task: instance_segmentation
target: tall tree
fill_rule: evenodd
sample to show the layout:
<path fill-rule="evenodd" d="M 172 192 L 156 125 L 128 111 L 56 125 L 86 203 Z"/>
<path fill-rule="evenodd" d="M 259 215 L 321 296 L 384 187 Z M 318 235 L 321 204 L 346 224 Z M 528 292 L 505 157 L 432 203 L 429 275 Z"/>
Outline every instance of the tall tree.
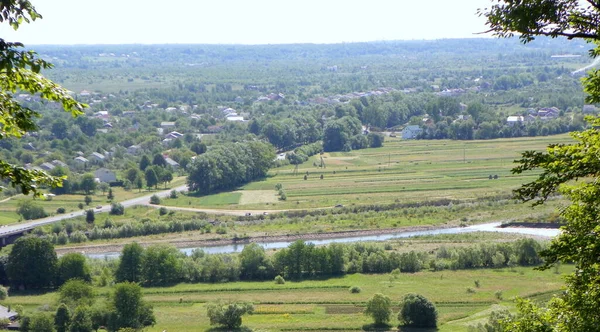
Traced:
<path fill-rule="evenodd" d="M 11 283 L 17 287 L 22 286 L 28 289 L 44 288 L 52 285 L 56 275 L 57 257 L 54 247 L 49 240 L 29 236 L 18 239 L 13 246 L 8 258 L 7 270 L 7 274 Z"/>
<path fill-rule="evenodd" d="M 145 177 L 146 185 L 149 187 L 154 187 L 158 185 L 159 179 L 154 169 L 155 168 L 147 168 L 145 172 Z"/>
<path fill-rule="evenodd" d="M 144 250 L 138 243 L 134 242 L 126 245 L 123 247 L 121 255 L 118 266 L 115 272 L 115 278 L 117 282 L 122 282 L 126 281 L 131 282 L 141 282 L 142 278 L 142 263 Z"/>
<path fill-rule="evenodd" d="M 126 282 L 114 285 L 114 291 L 111 297 L 110 306 L 111 312 L 108 321 L 108 326 L 111 331 L 117 331 L 122 328 L 127 328 L 140 329 L 146 326 L 154 325 L 155 319 L 151 306 L 143 302 L 141 288 L 138 284 Z"/>

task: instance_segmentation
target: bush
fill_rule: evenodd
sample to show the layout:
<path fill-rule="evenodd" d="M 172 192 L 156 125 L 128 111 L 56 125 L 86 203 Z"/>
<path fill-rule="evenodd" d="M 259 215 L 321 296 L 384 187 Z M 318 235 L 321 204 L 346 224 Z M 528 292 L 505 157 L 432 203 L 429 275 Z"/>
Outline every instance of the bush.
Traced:
<path fill-rule="evenodd" d="M 437 327 L 437 311 L 433 303 L 421 295 L 417 294 L 406 294 L 404 297 L 400 305 L 401 308 L 398 317 L 404 326 L 415 327 Z"/>
<path fill-rule="evenodd" d="M 496 299 L 501 300 L 503 299 L 503 291 L 501 290 L 497 290 L 494 294 L 496 298 Z"/>
<path fill-rule="evenodd" d="M 172 199 L 174 199 L 178 198 L 178 192 L 176 190 L 172 190 L 170 193 L 170 196 L 168 196 Z"/>
<path fill-rule="evenodd" d="M 349 290 L 350 292 L 351 293 L 356 294 L 361 292 L 361 288 L 357 286 L 352 286 L 352 288 L 351 286 Z"/>
<path fill-rule="evenodd" d="M 382 325 L 387 324 L 390 320 L 392 314 L 391 307 L 391 302 L 390 298 L 380 293 L 378 293 L 372 296 L 367 303 L 364 314 L 372 317 L 376 325 Z"/>
<path fill-rule="evenodd" d="M 61 207 L 59 207 L 58 209 L 57 207 L 56 213 L 59 214 L 64 214 L 66 212 L 65 208 Z"/>
<path fill-rule="evenodd" d="M 37 203 L 29 200 L 19 202 L 18 207 L 16 212 L 24 218 L 22 219 L 28 220 L 37 219 L 47 217 L 47 214 L 42 206 L 38 205 Z"/>
<path fill-rule="evenodd" d="M 150 198 L 150 204 L 152 204 L 156 205 L 161 204 L 161 198 L 156 195 L 152 195 Z"/>
<path fill-rule="evenodd" d="M 224 305 L 220 303 L 212 303 L 207 305 L 207 316 L 209 317 L 211 325 L 219 324 L 225 326 L 229 329 L 235 329 L 240 327 L 242 323 L 242 316 L 245 314 L 252 314 L 254 310 L 253 304 L 247 303 L 231 303 Z"/>
<path fill-rule="evenodd" d="M 109 213 L 109 214 L 114 215 L 123 215 L 124 213 L 124 207 L 122 204 L 118 203 L 114 203 L 112 204 L 111 205 L 111 209 Z"/>
<path fill-rule="evenodd" d="M 95 219 L 95 214 L 93 209 L 90 209 L 86 211 L 86 222 L 91 224 L 94 223 Z"/>
<path fill-rule="evenodd" d="M 277 275 L 274 279 L 275 284 L 285 284 L 285 280 L 281 275 Z"/>
<path fill-rule="evenodd" d="M 8 288 L 1 286 L 0 287 L 0 300 L 3 301 L 8 297 Z"/>
<path fill-rule="evenodd" d="M 161 207 L 159 210 L 159 215 L 162 216 L 166 215 L 169 212 L 167 208 L 165 207 Z"/>

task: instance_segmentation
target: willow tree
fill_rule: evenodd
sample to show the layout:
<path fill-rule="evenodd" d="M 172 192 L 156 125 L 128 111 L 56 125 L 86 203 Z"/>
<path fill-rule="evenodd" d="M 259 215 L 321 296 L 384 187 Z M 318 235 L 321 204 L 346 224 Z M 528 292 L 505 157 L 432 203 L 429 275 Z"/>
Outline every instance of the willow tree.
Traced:
<path fill-rule="evenodd" d="M 75 116 L 80 115 L 85 105 L 78 102 L 69 95 L 68 91 L 41 75 L 42 70 L 52 68 L 51 64 L 38 57 L 34 51 L 24 49 L 24 45 L 19 42 L 10 42 L 0 37 L 0 139 L 12 137 L 21 138 L 26 132 L 36 130 L 35 118 L 40 117 L 39 113 L 19 103 L 14 97 L 14 93 L 27 93 L 34 94 L 49 102 L 59 102 L 65 110 Z M 62 177 L 53 177 L 40 170 L 28 170 L 23 167 L 10 164 L 0 159 L 0 176 L 14 187 L 18 187 L 23 194 L 39 194 L 38 189 L 40 185 L 60 186 L 62 182 Z M 0 24 L 7 24 L 16 30 L 24 23 L 28 23 L 43 18 L 28 0 L 0 0 Z"/>
<path fill-rule="evenodd" d="M 560 262 L 575 262 L 575 271 L 566 278 L 567 291 L 550 301 L 547 307 L 541 308 L 532 303 L 520 302 L 518 315 L 505 318 L 501 325 L 504 331 L 598 331 L 600 327 L 600 317 L 598 310 L 600 303 L 600 191 L 600 117 L 587 117 L 591 129 L 571 134 L 576 143 L 551 145 L 543 152 L 529 151 L 524 153 L 512 173 L 519 174 L 525 172 L 538 171 L 538 177 L 515 191 L 515 196 L 525 202 L 531 202 L 535 205 L 543 204 L 549 196 L 557 192 L 570 199 L 571 204 L 561 211 L 565 224 L 560 235 L 554 239 L 548 249 L 542 252 L 545 262 L 541 269 L 546 269 Z M 490 8 L 480 9 L 478 13 L 487 19 L 488 31 L 498 37 L 510 37 L 517 35 L 521 42 L 526 43 L 534 41 L 536 37 L 545 36 L 553 38 L 582 39 L 590 43 L 590 56 L 595 57 L 599 56 L 600 1 L 566 0 L 495 0 Z M 583 80 L 583 88 L 587 94 L 586 103 L 600 103 L 600 70 L 594 69 Z"/>

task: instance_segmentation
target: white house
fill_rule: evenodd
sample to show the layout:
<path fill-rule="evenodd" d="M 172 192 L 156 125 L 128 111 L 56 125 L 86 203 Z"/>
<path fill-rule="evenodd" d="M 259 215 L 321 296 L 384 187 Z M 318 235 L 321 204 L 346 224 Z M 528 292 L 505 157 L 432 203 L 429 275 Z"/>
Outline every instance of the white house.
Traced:
<path fill-rule="evenodd" d="M 518 124 L 522 124 L 524 120 L 524 117 L 522 116 L 508 116 L 506 122 L 507 120 L 507 124 L 512 125 Z"/>
<path fill-rule="evenodd" d="M 107 183 L 116 181 L 116 177 L 115 173 L 105 168 L 100 168 L 94 172 L 94 177 L 98 179 L 99 182 L 105 182 Z"/>
<path fill-rule="evenodd" d="M 176 124 L 175 122 L 170 122 L 164 121 L 166 122 L 161 122 L 160 126 L 163 128 L 174 128 Z"/>
<path fill-rule="evenodd" d="M 418 137 L 423 131 L 423 130 L 420 126 L 416 125 L 410 125 L 405 127 L 402 131 L 402 139 L 414 139 Z"/>

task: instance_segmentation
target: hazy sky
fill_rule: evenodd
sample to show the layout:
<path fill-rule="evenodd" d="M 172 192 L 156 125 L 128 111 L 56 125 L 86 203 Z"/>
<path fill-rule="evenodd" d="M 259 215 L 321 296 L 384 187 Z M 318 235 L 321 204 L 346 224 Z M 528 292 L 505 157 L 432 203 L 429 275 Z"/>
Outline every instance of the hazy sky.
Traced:
<path fill-rule="evenodd" d="M 34 5 L 44 18 L 31 24 L 22 26 L 16 33 L 6 24 L 0 24 L 0 35 L 7 40 L 20 41 L 26 44 L 111 44 L 138 43 L 146 44 L 165 43 L 258 44 L 296 43 L 333 43 L 362 41 L 461 38 L 480 37 L 473 34 L 485 30 L 484 20 L 476 15 L 477 9 L 490 6 L 490 0 L 371 0 L 367 1 L 345 0 L 163 0 L 31 0 Z"/>

